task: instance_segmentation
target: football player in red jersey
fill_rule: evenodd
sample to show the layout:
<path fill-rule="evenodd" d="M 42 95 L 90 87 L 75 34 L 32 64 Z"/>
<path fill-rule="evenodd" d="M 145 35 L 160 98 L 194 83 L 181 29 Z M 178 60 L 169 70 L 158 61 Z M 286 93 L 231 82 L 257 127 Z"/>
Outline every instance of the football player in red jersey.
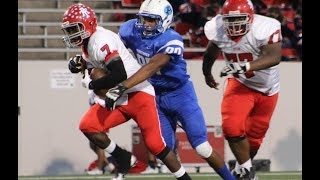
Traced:
<path fill-rule="evenodd" d="M 221 50 L 227 65 L 220 71 L 221 76 L 233 75 L 228 79 L 221 106 L 222 124 L 224 134 L 233 153 L 237 161 L 236 166 L 233 172 L 239 179 L 256 179 L 255 173 L 252 167 L 252 160 L 257 153 L 268 129 L 272 115 L 276 106 L 280 87 L 280 77 L 278 64 L 280 63 L 281 53 L 281 24 L 275 19 L 260 15 L 254 13 L 253 3 L 249 0 L 226 0 L 222 8 L 222 15 L 217 15 L 205 24 L 205 34 L 209 41 L 207 48 L 204 54 L 202 70 L 204 75 L 206 84 L 212 88 L 217 88 L 218 84 L 214 79 L 211 71 L 213 65 Z"/>
<path fill-rule="evenodd" d="M 115 180 L 121 180 L 135 162 L 135 157 L 129 152 L 118 146 L 115 142 L 110 139 L 106 133 L 109 129 L 127 121 L 132 118 L 137 123 L 141 130 L 147 149 L 164 162 L 177 179 L 187 180 L 191 179 L 183 167 L 174 154 L 165 143 L 162 136 L 158 114 L 155 101 L 155 94 L 153 86 L 146 80 L 129 89 L 125 89 L 124 96 L 116 102 L 112 111 L 99 104 L 92 105 L 81 119 L 79 128 L 88 139 L 97 146 L 113 156 L 118 166 L 119 173 L 116 174 Z M 98 25 L 96 16 L 94 12 L 90 7 L 80 3 L 69 6 L 63 16 L 62 29 L 65 34 L 63 40 L 68 47 L 82 47 L 82 55 L 71 59 L 69 62 L 69 68 L 72 73 L 79 73 L 82 67 L 78 60 L 83 57 L 85 65 L 87 69 L 98 68 L 102 68 L 109 71 L 108 75 L 92 81 L 86 74 L 83 84 L 91 90 L 108 89 L 115 86 L 122 88 L 119 83 L 131 76 L 141 67 L 124 45 L 117 34 Z"/>

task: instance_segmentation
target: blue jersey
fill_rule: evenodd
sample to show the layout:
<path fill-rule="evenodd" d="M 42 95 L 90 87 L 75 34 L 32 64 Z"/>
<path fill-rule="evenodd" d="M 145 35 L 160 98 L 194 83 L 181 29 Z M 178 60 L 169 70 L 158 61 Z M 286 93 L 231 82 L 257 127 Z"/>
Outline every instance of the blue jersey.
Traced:
<path fill-rule="evenodd" d="M 119 33 L 120 36 L 127 48 L 131 49 L 135 55 L 138 61 L 141 65 L 148 63 L 149 59 L 156 54 L 161 53 L 165 54 L 170 55 L 171 58 L 168 64 L 161 68 L 161 70 L 152 76 L 149 80 L 154 87 L 157 92 L 169 90 L 173 90 L 183 85 L 187 82 L 190 77 L 187 73 L 186 66 L 186 62 L 183 57 L 184 49 L 183 40 L 180 34 L 173 30 L 169 29 L 159 35 L 152 38 L 142 38 L 141 34 L 135 27 L 136 19 L 132 19 L 124 23 L 120 26 Z"/>
<path fill-rule="evenodd" d="M 184 49 L 182 36 L 170 28 L 158 35 L 150 38 L 142 38 L 140 31 L 135 27 L 136 19 L 132 19 L 120 25 L 119 34 L 126 47 L 131 49 L 135 55 L 138 62 L 142 65 L 148 63 L 151 57 L 159 53 L 168 54 L 171 58 L 169 62 L 158 72 L 148 79 L 154 87 L 156 94 L 156 99 L 162 134 L 168 147 L 174 149 L 176 125 L 178 121 L 180 122 L 187 135 L 191 145 L 194 148 L 206 141 L 207 141 L 207 135 L 205 121 L 200 106 L 199 106 L 193 84 L 190 80 L 190 76 L 187 74 L 186 67 L 186 62 L 183 56 Z"/>

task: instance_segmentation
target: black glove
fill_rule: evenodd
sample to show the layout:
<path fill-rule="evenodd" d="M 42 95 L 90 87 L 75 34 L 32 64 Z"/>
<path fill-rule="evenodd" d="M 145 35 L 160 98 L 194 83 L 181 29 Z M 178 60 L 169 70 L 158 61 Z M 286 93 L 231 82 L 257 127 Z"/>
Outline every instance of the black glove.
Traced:
<path fill-rule="evenodd" d="M 83 60 L 81 55 L 76 55 L 72 57 L 69 60 L 69 62 L 68 67 L 72 74 L 73 73 L 78 73 L 84 70 L 85 68 L 85 61 Z"/>
<path fill-rule="evenodd" d="M 221 77 L 231 74 L 242 74 L 246 72 L 247 72 L 250 67 L 250 66 L 249 62 L 242 64 L 240 64 L 236 62 L 232 63 L 230 63 L 225 66 L 220 73 L 220 77 Z"/>
<path fill-rule="evenodd" d="M 122 95 L 127 89 L 124 85 L 120 83 L 116 86 L 108 90 L 108 92 L 106 94 L 105 103 L 105 107 L 110 110 L 114 110 L 115 108 L 116 102 Z"/>

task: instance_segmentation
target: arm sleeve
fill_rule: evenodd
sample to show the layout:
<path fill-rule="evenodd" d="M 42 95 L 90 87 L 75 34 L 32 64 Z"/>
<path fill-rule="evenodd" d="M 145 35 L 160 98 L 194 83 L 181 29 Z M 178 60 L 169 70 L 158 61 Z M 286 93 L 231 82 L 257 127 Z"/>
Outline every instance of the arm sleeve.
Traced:
<path fill-rule="evenodd" d="M 89 89 L 99 90 L 100 89 L 107 89 L 111 88 L 115 86 L 126 79 L 127 79 L 127 75 L 123 62 L 120 57 L 113 59 L 107 66 L 109 74 L 105 76 L 96 80 L 91 81 L 89 85 Z"/>

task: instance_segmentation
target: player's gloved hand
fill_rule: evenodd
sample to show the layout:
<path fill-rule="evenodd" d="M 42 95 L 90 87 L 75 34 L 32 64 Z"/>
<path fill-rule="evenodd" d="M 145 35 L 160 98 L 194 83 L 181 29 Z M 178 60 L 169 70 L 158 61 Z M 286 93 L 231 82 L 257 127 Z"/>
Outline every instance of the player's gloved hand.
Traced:
<path fill-rule="evenodd" d="M 88 70 L 85 70 L 84 76 L 82 80 L 81 78 L 81 83 L 84 88 L 89 88 L 89 84 L 92 80 L 90 77 L 89 73 L 88 75 Z"/>
<path fill-rule="evenodd" d="M 110 110 L 114 110 L 115 108 L 116 102 L 128 88 L 123 85 L 124 84 L 121 84 L 121 83 L 116 86 L 112 88 L 110 88 L 106 94 L 105 103 L 106 108 Z"/>
<path fill-rule="evenodd" d="M 240 64 L 236 62 L 232 63 L 230 63 L 225 66 L 220 73 L 220 77 L 226 76 L 230 74 L 242 74 L 246 72 L 250 69 L 250 64 L 251 63 L 247 62 L 243 64 Z"/>
<path fill-rule="evenodd" d="M 78 73 L 84 70 L 85 68 L 85 62 L 82 57 L 82 56 L 78 54 L 74 56 L 69 59 L 69 62 L 68 67 L 72 74 L 73 73 Z"/>

